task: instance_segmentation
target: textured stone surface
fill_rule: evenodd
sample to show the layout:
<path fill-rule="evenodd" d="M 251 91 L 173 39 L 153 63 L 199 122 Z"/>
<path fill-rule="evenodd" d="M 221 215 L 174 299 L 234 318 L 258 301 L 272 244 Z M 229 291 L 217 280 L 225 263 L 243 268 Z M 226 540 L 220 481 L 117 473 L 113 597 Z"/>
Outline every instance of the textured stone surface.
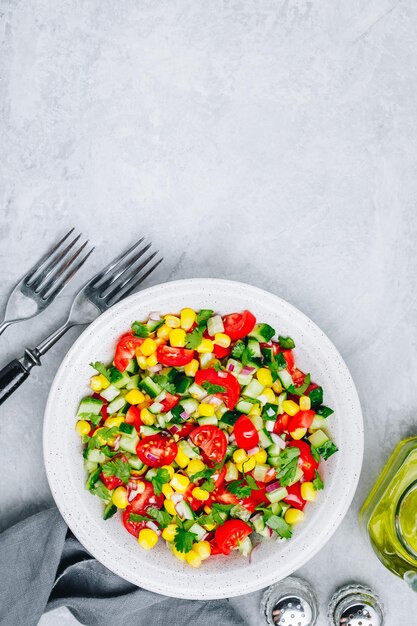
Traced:
<path fill-rule="evenodd" d="M 416 322 L 416 173 L 417 131 L 415 126 L 417 51 L 415 38 L 416 4 L 410 0 L 354 0 L 350 2 L 248 1 L 101 1 L 4 0 L 1 4 L 0 114 L 1 160 L 0 282 L 2 297 L 54 237 L 74 223 L 98 246 L 83 273 L 47 313 L 32 321 L 9 329 L 0 340 L 4 362 L 47 334 L 68 310 L 71 294 L 85 277 L 139 233 L 146 232 L 164 252 L 166 260 L 151 282 L 191 276 L 219 276 L 245 281 L 277 293 L 299 307 L 325 330 L 344 356 L 356 382 L 364 410 L 366 446 L 362 478 L 351 511 L 330 543 L 300 572 L 316 586 L 323 609 L 335 586 L 351 579 L 373 584 L 397 624 L 413 625 L 417 598 L 381 566 L 357 528 L 356 512 L 397 440 L 416 432 L 417 327 Z M 0 458 L 3 492 L 0 522 L 2 528 L 44 505 L 50 498 L 42 465 L 41 439 L 42 415 L 50 383 L 61 359 L 79 331 L 73 330 L 57 345 L 27 383 L 1 409 L 0 434 L 4 444 Z M 257 622 L 257 607 L 253 596 L 239 603 L 254 626 Z M 75 623 L 72 618 L 49 614 L 41 624 Z"/>

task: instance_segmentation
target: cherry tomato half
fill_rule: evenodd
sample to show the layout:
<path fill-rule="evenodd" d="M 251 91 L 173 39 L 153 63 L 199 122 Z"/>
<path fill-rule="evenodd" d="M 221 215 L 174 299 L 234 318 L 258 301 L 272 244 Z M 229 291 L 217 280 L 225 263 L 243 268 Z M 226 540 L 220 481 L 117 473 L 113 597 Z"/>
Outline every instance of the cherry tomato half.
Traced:
<path fill-rule="evenodd" d="M 236 443 L 239 448 L 243 448 L 245 450 L 249 450 L 257 445 L 259 441 L 259 435 L 257 430 L 251 420 L 245 415 L 241 415 L 236 422 L 234 426 L 234 434 L 236 439 Z"/>
<path fill-rule="evenodd" d="M 123 484 L 122 480 L 115 476 L 106 476 L 103 472 L 100 474 L 100 478 L 103 483 L 107 488 L 107 489 L 112 490 L 119 486 Z"/>
<path fill-rule="evenodd" d="M 215 530 L 215 536 L 216 542 L 223 554 L 227 555 L 238 546 L 238 544 L 246 538 L 252 532 L 252 528 L 247 524 L 241 520 L 229 520 Z"/>
<path fill-rule="evenodd" d="M 204 425 L 196 428 L 190 435 L 191 441 L 202 450 L 204 457 L 213 463 L 217 463 L 222 462 L 226 454 L 227 446 L 226 435 L 217 426 L 211 425 Z"/>
<path fill-rule="evenodd" d="M 282 353 L 287 364 L 287 368 L 291 374 L 293 372 L 295 365 L 294 355 L 292 350 L 288 349 L 286 350 L 282 350 Z"/>
<path fill-rule="evenodd" d="M 233 313 L 223 317 L 224 331 L 233 341 L 244 338 L 246 336 L 253 330 L 256 320 L 255 316 L 250 311 L 246 310 L 241 313 Z"/>
<path fill-rule="evenodd" d="M 165 413 L 169 411 L 179 403 L 180 397 L 172 394 L 168 392 L 166 392 L 166 396 L 165 397 L 161 402 L 162 407 L 161 412 Z"/>
<path fill-rule="evenodd" d="M 301 495 L 301 484 L 302 483 L 298 482 L 288 487 L 287 488 L 288 495 L 283 499 L 286 503 L 291 505 L 291 506 L 300 510 L 304 509 L 306 502 Z"/>
<path fill-rule="evenodd" d="M 129 424 L 133 424 L 134 428 L 139 432 L 142 421 L 140 415 L 140 410 L 137 406 L 131 405 L 133 406 L 130 406 L 126 414 L 126 423 Z"/>
<path fill-rule="evenodd" d="M 167 345 L 162 345 L 157 348 L 157 354 L 158 362 L 166 366 L 179 367 L 186 365 L 192 361 L 194 354 L 194 350 L 182 348 L 171 347 Z"/>
<path fill-rule="evenodd" d="M 136 450 L 138 456 L 142 462 L 151 467 L 159 467 L 163 465 L 170 465 L 174 460 L 178 452 L 178 447 L 175 441 L 169 437 L 159 434 L 155 434 L 143 438 L 137 445 Z"/>
<path fill-rule="evenodd" d="M 314 458 L 311 453 L 311 449 L 309 444 L 301 440 L 296 441 L 291 441 L 286 445 L 293 447 L 297 447 L 300 451 L 300 455 L 298 461 L 298 465 L 303 472 L 305 481 L 309 481 L 313 480 L 315 475 L 315 471 L 318 466 L 318 462 Z"/>
<path fill-rule="evenodd" d="M 229 355 L 231 351 L 231 347 L 225 347 L 215 344 L 213 346 L 213 352 L 216 358 L 220 359 L 224 358 Z"/>
<path fill-rule="evenodd" d="M 130 332 L 123 335 L 119 340 L 116 346 L 114 361 L 114 365 L 118 370 L 123 372 L 129 364 L 130 359 L 134 357 L 135 355 L 136 348 L 143 343 L 144 339 L 139 337 L 134 336 L 133 332 Z"/>
<path fill-rule="evenodd" d="M 208 382 L 212 384 L 224 387 L 226 391 L 222 393 L 216 393 L 215 395 L 221 399 L 230 410 L 232 411 L 238 401 L 240 393 L 240 386 L 237 380 L 233 374 L 224 371 L 218 372 L 213 368 L 208 368 L 208 369 L 196 371 L 195 380 L 197 384 L 202 386 L 204 382 Z"/>
<path fill-rule="evenodd" d="M 140 478 L 135 481 L 132 480 L 128 483 L 137 482 L 139 486 L 145 485 L 143 492 L 138 494 L 131 502 L 129 506 L 132 512 L 137 514 L 144 515 L 150 506 L 160 509 L 163 505 L 164 501 L 164 496 L 161 494 L 156 496 L 152 483 Z"/>
<path fill-rule="evenodd" d="M 123 512 L 122 520 L 125 527 L 127 531 L 135 537 L 139 537 L 138 536 L 141 529 L 146 528 L 146 521 L 134 522 L 130 520 L 130 513 L 134 512 L 129 505 Z"/>
<path fill-rule="evenodd" d="M 187 422 L 177 431 L 174 433 L 180 438 L 178 439 L 183 439 L 187 437 L 196 427 L 196 424 L 191 422 Z"/>
<path fill-rule="evenodd" d="M 251 495 L 248 497 L 244 498 L 242 502 L 243 506 L 253 513 L 258 506 L 265 504 L 271 504 L 266 496 L 266 491 L 265 489 L 266 485 L 260 482 L 256 481 L 258 488 L 257 490 L 252 490 Z"/>
<path fill-rule="evenodd" d="M 288 432 L 288 427 L 291 420 L 291 416 L 285 413 L 281 414 L 277 418 L 275 423 L 273 432 L 278 435 L 279 435 L 286 431 Z"/>
<path fill-rule="evenodd" d="M 211 501 L 216 502 L 223 504 L 231 504 L 235 505 L 239 503 L 239 499 L 235 495 L 231 493 L 227 490 L 226 486 L 225 486 L 215 491 L 211 494 Z"/>
<path fill-rule="evenodd" d="M 314 419 L 315 411 L 311 410 L 300 410 L 297 414 L 292 417 L 290 423 L 289 421 L 288 429 L 290 433 L 297 429 L 302 428 L 309 429 Z"/>

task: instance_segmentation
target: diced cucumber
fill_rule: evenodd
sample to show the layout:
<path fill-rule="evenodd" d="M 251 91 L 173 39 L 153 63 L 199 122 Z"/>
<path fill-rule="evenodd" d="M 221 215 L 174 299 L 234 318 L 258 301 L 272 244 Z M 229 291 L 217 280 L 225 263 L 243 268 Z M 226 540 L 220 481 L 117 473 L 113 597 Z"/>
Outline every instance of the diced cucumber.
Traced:
<path fill-rule="evenodd" d="M 191 520 L 195 519 L 194 513 L 192 509 L 188 503 L 184 500 L 182 500 L 178 504 L 174 505 L 178 515 L 182 520 L 185 519 Z"/>
<path fill-rule="evenodd" d="M 329 439 L 328 435 L 323 431 L 319 429 L 309 436 L 308 439 L 312 446 L 316 448 L 319 447 L 328 441 Z"/>
<path fill-rule="evenodd" d="M 162 387 L 158 384 L 149 376 L 147 376 L 139 383 L 139 387 L 144 391 L 151 397 L 154 398 L 158 396 L 162 391 Z"/>
<path fill-rule="evenodd" d="M 154 332 L 156 330 L 164 324 L 165 320 L 162 318 L 158 320 L 153 320 L 149 319 L 146 324 L 147 327 L 150 333 Z"/>
<path fill-rule="evenodd" d="M 119 396 L 113 400 L 108 404 L 107 409 L 108 414 L 113 414 L 118 412 L 122 410 L 126 404 L 126 402 L 124 396 Z"/>
<path fill-rule="evenodd" d="M 86 472 L 90 474 L 96 470 L 98 466 L 97 463 L 89 461 L 86 458 L 84 461 L 84 468 Z"/>
<path fill-rule="evenodd" d="M 86 489 L 91 490 L 95 485 L 98 480 L 101 473 L 101 467 L 97 467 L 97 464 L 92 462 L 88 461 L 91 465 L 95 465 L 95 468 L 90 471 L 86 484 Z"/>
<path fill-rule="evenodd" d="M 150 436 L 156 434 L 160 432 L 160 429 L 154 426 L 142 425 L 140 427 L 140 434 L 144 436 Z"/>
<path fill-rule="evenodd" d="M 246 399 L 241 399 L 236 405 L 235 409 L 241 413 L 243 413 L 248 414 L 254 405 Z"/>
<path fill-rule="evenodd" d="M 319 406 L 323 403 L 323 390 L 321 386 L 320 386 L 308 392 L 308 397 L 310 398 L 311 402 L 311 407 L 314 409 Z"/>
<path fill-rule="evenodd" d="M 249 536 L 242 541 L 238 544 L 238 550 L 242 556 L 247 557 L 248 557 L 251 552 L 253 548 L 253 546 Z"/>
<path fill-rule="evenodd" d="M 252 379 L 252 380 L 242 391 L 242 395 L 248 397 L 252 398 L 256 398 L 264 391 L 265 387 L 256 379 Z"/>
<path fill-rule="evenodd" d="M 124 451 L 129 452 L 134 455 L 136 455 L 136 447 L 139 441 L 139 437 L 135 434 L 134 436 L 123 434 L 125 435 L 121 435 L 119 443 L 119 449 Z"/>
<path fill-rule="evenodd" d="M 268 447 L 267 451 L 269 456 L 273 457 L 275 456 L 279 456 L 282 450 L 282 448 L 278 443 L 274 443 Z"/>
<path fill-rule="evenodd" d="M 87 460 L 94 463 L 103 463 L 106 459 L 106 455 L 100 450 L 95 448 L 93 449 L 88 450 L 87 455 Z"/>
<path fill-rule="evenodd" d="M 312 423 L 310 427 L 311 432 L 312 431 L 327 427 L 327 423 L 326 418 L 319 415 L 315 415 Z"/>
<path fill-rule="evenodd" d="M 283 403 L 287 398 L 287 393 L 285 392 L 283 392 L 279 395 L 278 400 L 278 413 L 280 414 L 284 414 Z"/>
<path fill-rule="evenodd" d="M 242 505 L 240 504 L 236 504 L 230 511 L 230 513 L 231 517 L 238 518 L 244 521 L 248 521 L 251 515 L 251 512 Z"/>
<path fill-rule="evenodd" d="M 197 536 L 197 541 L 200 541 L 206 536 L 207 532 L 203 527 L 196 523 L 194 524 L 193 524 L 189 530 Z"/>
<path fill-rule="evenodd" d="M 120 433 L 124 433 L 129 435 L 133 434 L 134 430 L 134 428 L 133 424 L 128 424 L 124 422 L 122 422 L 119 427 L 119 429 Z"/>
<path fill-rule="evenodd" d="M 254 329 L 249 333 L 249 337 L 253 337 L 260 342 L 269 342 L 275 334 L 275 330 L 269 325 L 265 323 L 260 323 L 255 325 Z"/>
<path fill-rule="evenodd" d="M 110 381 L 112 385 L 119 389 L 126 386 L 130 379 L 129 373 L 119 371 L 115 366 L 110 369 Z"/>
<path fill-rule="evenodd" d="M 207 416 L 198 418 L 198 423 L 200 426 L 205 425 L 213 425 L 217 426 L 218 425 L 218 421 L 217 417 L 214 415 L 212 416 Z"/>
<path fill-rule="evenodd" d="M 265 528 L 260 531 L 259 532 L 258 534 L 266 538 L 270 538 L 270 531 L 269 527 L 265 526 Z"/>
<path fill-rule="evenodd" d="M 159 402 L 153 402 L 148 408 L 149 411 L 153 414 L 157 414 L 162 412 L 163 410 L 163 404 L 162 404 Z"/>
<path fill-rule="evenodd" d="M 274 357 L 274 352 L 272 347 L 270 346 L 264 346 L 261 348 L 261 352 L 264 358 L 264 363 L 269 364 L 273 361 Z"/>
<path fill-rule="evenodd" d="M 131 358 L 126 368 L 125 372 L 129 373 L 130 374 L 137 374 L 138 370 L 139 370 L 139 366 L 136 358 Z"/>
<path fill-rule="evenodd" d="M 113 400 L 119 395 L 120 391 L 118 388 L 113 385 L 110 385 L 100 393 L 101 397 L 102 397 L 109 402 Z"/>
<path fill-rule="evenodd" d="M 179 404 L 180 404 L 184 411 L 190 415 L 192 415 L 197 411 L 199 403 L 193 398 L 185 398 L 187 399 L 182 399 Z"/>
<path fill-rule="evenodd" d="M 157 424 L 159 428 L 163 429 L 166 427 L 167 423 L 166 415 L 160 415 L 162 414 L 158 415 L 157 414 L 156 421 L 157 419 Z"/>
<path fill-rule="evenodd" d="M 153 467 L 149 468 L 145 475 L 146 480 L 150 481 L 151 479 L 152 478 L 156 476 L 157 472 L 157 468 L 151 468 Z"/>
<path fill-rule="evenodd" d="M 266 465 L 261 464 L 257 465 L 256 465 L 253 471 L 253 476 L 256 481 L 264 482 L 267 473 L 270 468 Z"/>
<path fill-rule="evenodd" d="M 215 334 L 220 333 L 224 333 L 224 326 L 222 318 L 220 315 L 215 315 L 211 317 L 210 317 L 207 322 L 207 328 L 208 334 L 213 338 Z"/>
<path fill-rule="evenodd" d="M 230 482 L 238 479 L 238 470 L 235 464 L 230 461 L 226 463 L 226 468 L 225 481 Z"/>
<path fill-rule="evenodd" d="M 174 382 L 177 395 L 178 394 L 185 394 L 189 388 L 193 381 L 193 377 L 188 377 L 182 374 L 180 374 L 175 378 Z"/>
<path fill-rule="evenodd" d="M 293 480 L 289 482 L 288 486 L 290 486 L 298 482 L 303 476 L 303 472 L 301 468 L 297 466 Z"/>
<path fill-rule="evenodd" d="M 128 383 L 126 385 L 126 389 L 129 390 L 138 388 L 140 378 L 139 374 L 134 374 L 136 375 L 131 376 Z"/>
<path fill-rule="evenodd" d="M 279 501 L 286 497 L 288 493 L 287 489 L 285 487 L 281 487 L 271 492 L 266 493 L 266 496 L 271 503 L 274 503 Z"/>
<path fill-rule="evenodd" d="M 244 386 L 249 384 L 253 378 L 253 373 L 244 374 L 240 373 L 239 373 L 237 377 L 237 379 L 240 385 Z"/>
<path fill-rule="evenodd" d="M 265 526 L 265 522 L 262 516 L 259 516 L 254 519 L 252 523 L 254 528 L 255 532 L 260 533 L 264 530 Z"/>
<path fill-rule="evenodd" d="M 263 419 L 268 420 L 275 420 L 277 417 L 278 412 L 278 408 L 277 404 L 266 403 L 264 407 L 263 408 L 262 415 Z"/>
<path fill-rule="evenodd" d="M 294 385 L 293 380 L 291 375 L 287 369 L 283 369 L 278 372 L 278 377 L 284 388 L 287 389 L 292 385 Z"/>
<path fill-rule="evenodd" d="M 234 411 L 226 410 L 221 416 L 221 422 L 227 425 L 234 426 L 234 425 L 239 418 L 241 414 L 236 411 Z"/>
<path fill-rule="evenodd" d="M 231 372 L 235 377 L 238 377 L 243 367 L 241 363 L 233 358 L 229 358 L 226 364 L 226 370 L 227 372 Z M 232 367 L 234 369 L 229 369 Z"/>
<path fill-rule="evenodd" d="M 188 393 L 194 398 L 198 400 L 201 400 L 208 395 L 206 390 L 205 389 L 194 382 L 190 386 L 188 390 Z"/>
<path fill-rule="evenodd" d="M 259 415 L 249 415 L 249 418 L 257 430 L 261 430 L 264 424 L 264 423 L 261 416 Z"/>
<path fill-rule="evenodd" d="M 114 505 L 112 501 L 110 501 L 106 506 L 103 513 L 103 519 L 106 520 L 110 519 L 117 511 L 117 507 Z"/>
<path fill-rule="evenodd" d="M 158 403 L 162 403 L 165 399 L 167 395 L 167 392 L 164 390 L 163 389 L 159 395 L 154 398 L 154 402 Z"/>
<path fill-rule="evenodd" d="M 198 448 L 193 447 L 188 441 L 184 440 L 180 440 L 177 445 L 178 445 L 179 450 L 180 450 L 187 456 L 192 459 L 199 459 L 202 457 L 199 453 Z"/>
<path fill-rule="evenodd" d="M 271 509 L 273 514 L 276 515 L 280 515 L 282 511 L 282 503 L 278 502 L 275 502 L 271 504 Z"/>
<path fill-rule="evenodd" d="M 265 429 L 263 429 L 258 431 L 260 445 L 264 448 L 269 448 L 273 443 L 272 439 L 269 434 L 269 432 Z"/>
<path fill-rule="evenodd" d="M 269 464 L 270 465 L 275 468 L 279 466 L 280 462 L 280 460 L 278 456 L 268 456 L 268 458 L 267 460 Z"/>
<path fill-rule="evenodd" d="M 201 353 L 199 357 L 200 361 L 200 365 L 201 369 L 207 369 L 210 365 L 212 361 L 215 357 L 213 353 Z"/>
<path fill-rule="evenodd" d="M 80 402 L 79 408 L 78 410 L 77 417 L 84 413 L 91 413 L 95 415 L 99 414 L 104 403 L 103 401 L 97 398 L 89 397 L 84 397 Z"/>
<path fill-rule="evenodd" d="M 330 408 L 324 405 L 321 405 L 314 410 L 316 410 L 316 414 L 322 416 L 326 418 L 333 414 L 334 413 L 333 409 Z"/>
<path fill-rule="evenodd" d="M 259 342 L 255 339 L 248 339 L 247 346 L 248 350 L 250 350 L 254 358 L 261 358 L 262 356 L 261 350 Z"/>
<path fill-rule="evenodd" d="M 138 455 L 133 455 L 128 458 L 128 462 L 131 467 L 136 470 L 140 470 L 143 469 L 144 465 L 144 463 L 136 456 Z"/>

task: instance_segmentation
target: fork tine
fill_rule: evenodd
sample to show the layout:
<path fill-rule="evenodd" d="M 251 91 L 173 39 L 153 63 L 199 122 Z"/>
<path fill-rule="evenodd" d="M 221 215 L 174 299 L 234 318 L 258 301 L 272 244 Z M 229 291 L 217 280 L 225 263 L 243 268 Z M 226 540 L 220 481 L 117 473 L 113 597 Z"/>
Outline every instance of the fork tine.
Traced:
<path fill-rule="evenodd" d="M 38 271 L 48 258 L 52 256 L 55 252 L 74 231 L 74 227 L 69 230 L 67 234 L 54 246 L 43 255 L 39 260 L 28 272 L 23 278 L 23 281 L 27 284 L 37 271 Z"/>
<path fill-rule="evenodd" d="M 140 284 L 145 281 L 148 276 L 162 263 L 164 257 L 162 257 L 142 275 L 134 281 L 134 276 L 131 275 L 129 279 L 124 283 L 124 287 L 129 287 L 126 289 L 114 290 L 107 298 L 108 304 L 112 300 L 111 304 L 114 304 L 129 295 Z M 136 271 L 135 276 L 137 276 L 137 271 L 141 271 L 148 263 L 159 251 L 153 254 L 141 264 L 140 269 Z"/>
<path fill-rule="evenodd" d="M 48 296 L 48 300 L 51 301 L 60 293 L 72 278 L 84 264 L 92 253 L 96 247 L 92 247 L 90 251 L 73 267 L 71 271 L 67 272 L 61 279 L 56 286 Z"/>
<path fill-rule="evenodd" d="M 155 257 L 158 251 L 154 252 L 138 265 L 131 266 L 127 272 L 122 276 L 122 279 L 112 284 L 112 288 L 110 292 L 103 297 L 110 300 L 114 297 L 116 293 L 123 291 L 124 288 L 131 280 L 133 278 Z"/>
<path fill-rule="evenodd" d="M 142 237 L 127 250 L 113 260 L 101 271 L 94 276 L 90 282 L 90 286 L 95 286 L 107 274 L 114 268 L 118 265 L 118 263 L 122 261 L 128 257 L 131 252 L 144 241 L 144 237 Z"/>
<path fill-rule="evenodd" d="M 104 295 L 105 291 L 115 284 L 117 280 L 125 274 L 135 264 L 137 260 L 141 257 L 148 251 L 152 244 L 150 243 L 145 246 L 146 247 L 140 249 L 133 257 L 126 259 L 124 263 L 119 264 L 117 267 L 117 271 L 112 272 L 109 276 L 99 287 L 101 295 Z"/>
<path fill-rule="evenodd" d="M 59 262 L 64 259 L 67 254 L 71 248 L 75 245 L 82 235 L 80 234 L 65 247 L 63 251 L 56 254 L 51 258 L 49 262 L 36 278 L 26 285 L 36 292 L 40 290 L 44 281 L 49 277 L 56 267 Z"/>
<path fill-rule="evenodd" d="M 63 259 L 62 263 L 56 265 L 56 268 L 51 273 L 48 281 L 42 287 L 38 292 L 39 297 L 46 299 L 46 295 L 48 292 L 62 275 L 73 263 L 87 245 L 88 243 L 88 239 L 84 244 L 77 249 L 72 256 Z"/>

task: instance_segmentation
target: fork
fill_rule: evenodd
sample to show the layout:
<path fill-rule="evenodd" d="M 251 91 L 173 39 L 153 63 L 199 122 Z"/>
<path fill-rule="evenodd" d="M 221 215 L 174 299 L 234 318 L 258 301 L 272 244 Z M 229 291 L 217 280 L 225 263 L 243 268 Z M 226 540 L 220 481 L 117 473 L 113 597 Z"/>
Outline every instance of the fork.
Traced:
<path fill-rule="evenodd" d="M 107 309 L 134 291 L 157 267 L 164 258 L 160 258 L 149 267 L 150 263 L 155 259 L 158 251 L 150 253 L 144 258 L 152 244 L 142 245 L 144 241 L 143 237 L 126 251 L 116 258 L 100 272 L 93 277 L 76 295 L 66 322 L 46 338 L 33 349 L 26 348 L 24 356 L 13 360 L 0 371 L 0 405 L 24 382 L 29 375 L 32 368 L 41 365 L 41 358 L 72 326 L 89 324 Z"/>
<path fill-rule="evenodd" d="M 8 326 L 19 321 L 33 317 L 42 311 L 51 304 L 85 262 L 94 249 L 93 247 L 84 257 L 78 258 L 88 244 L 88 240 L 74 251 L 74 246 L 80 240 L 81 234 L 68 243 L 68 239 L 75 229 L 73 227 L 64 237 L 37 262 L 17 284 L 12 291 L 7 301 L 3 316 L 3 320 L 0 324 L 0 336 Z"/>

